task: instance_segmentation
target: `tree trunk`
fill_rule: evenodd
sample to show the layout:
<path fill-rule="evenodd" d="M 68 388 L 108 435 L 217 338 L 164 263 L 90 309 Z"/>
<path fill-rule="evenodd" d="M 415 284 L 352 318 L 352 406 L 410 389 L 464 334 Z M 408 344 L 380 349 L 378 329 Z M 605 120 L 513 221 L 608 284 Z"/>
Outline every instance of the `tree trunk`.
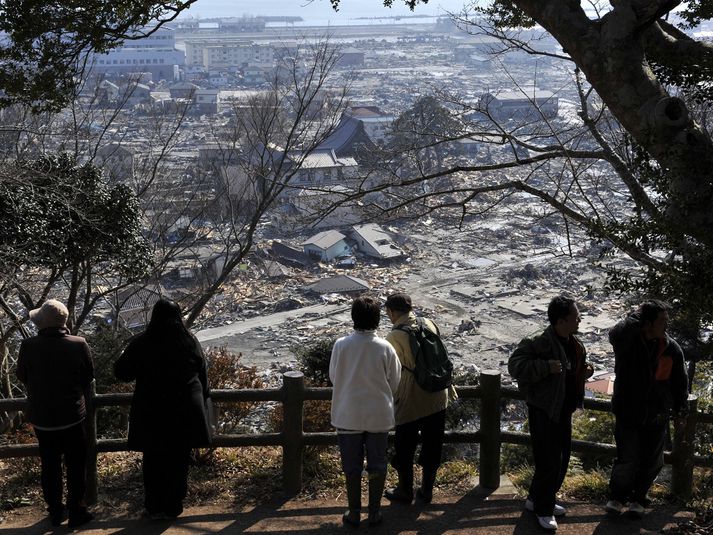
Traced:
<path fill-rule="evenodd" d="M 633 2 L 617 2 L 613 10 L 598 21 L 589 20 L 578 2 L 561 1 L 515 0 L 516 4 L 553 35 L 580 68 L 599 95 L 620 123 L 633 137 L 666 170 L 669 181 L 667 220 L 677 229 L 708 245 L 713 245 L 713 234 L 709 230 L 713 225 L 713 183 L 710 176 L 713 165 L 713 146 L 709 135 L 689 117 L 688 111 L 682 99 L 669 96 L 648 65 L 642 37 L 645 27 L 653 22 L 632 7 Z"/>

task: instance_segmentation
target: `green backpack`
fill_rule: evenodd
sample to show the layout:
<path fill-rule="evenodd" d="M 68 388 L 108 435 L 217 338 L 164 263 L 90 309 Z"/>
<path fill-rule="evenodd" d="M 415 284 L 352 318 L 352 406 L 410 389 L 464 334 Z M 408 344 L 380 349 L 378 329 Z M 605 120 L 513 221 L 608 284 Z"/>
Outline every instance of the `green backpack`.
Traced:
<path fill-rule="evenodd" d="M 438 333 L 428 328 L 422 318 L 416 317 L 417 325 L 415 329 L 409 325 L 401 325 L 393 328 L 409 333 L 411 350 L 415 360 L 415 365 L 414 369 L 403 366 L 403 368 L 414 374 L 416 382 L 422 389 L 428 392 L 437 392 L 449 387 L 452 383 L 453 373 L 453 364 L 449 357 L 446 349 Z"/>

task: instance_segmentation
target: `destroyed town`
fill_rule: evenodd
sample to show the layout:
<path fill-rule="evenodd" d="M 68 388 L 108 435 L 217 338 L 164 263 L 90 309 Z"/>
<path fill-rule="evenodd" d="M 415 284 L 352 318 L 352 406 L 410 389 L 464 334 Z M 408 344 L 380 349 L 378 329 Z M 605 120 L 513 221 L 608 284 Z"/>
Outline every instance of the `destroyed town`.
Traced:
<path fill-rule="evenodd" d="M 345 28 L 310 27 L 246 16 L 232 19 L 185 19 L 92 60 L 100 82 L 86 85 L 84 98 L 111 119 L 108 124 L 92 116 L 101 132 L 94 161 L 109 177 L 144 193 L 145 213 L 159 238 L 165 263 L 154 281 L 121 288 L 103 313 L 133 330 L 142 329 L 159 294 L 186 301 L 218 280 L 222 281 L 193 324 L 204 347 L 225 347 L 268 374 L 295 368 L 294 347 L 319 337 L 338 337 L 348 331 L 350 299 L 366 291 L 383 297 L 397 289 L 411 294 L 418 311 L 438 322 L 455 364 L 472 371 L 495 368 L 506 373 L 506 359 L 519 339 L 540 329 L 546 323 L 546 305 L 555 294 L 570 293 L 580 301 L 584 318 L 580 329 L 602 382 L 593 386 L 607 392 L 613 360 L 605 333 L 632 305 L 604 290 L 608 266 L 627 268 L 633 262 L 606 243 L 589 237 L 582 228 L 526 192 L 482 194 L 460 212 L 458 189 L 521 178 L 536 184 L 582 180 L 581 203 L 590 196 L 606 210 L 625 215 L 627 198 L 615 190 L 603 192 L 609 184 L 606 165 L 590 160 L 566 179 L 559 176 L 571 162 L 510 167 L 511 162 L 529 158 L 528 144 L 545 146 L 566 135 L 571 146 L 592 145 L 578 118 L 580 99 L 575 73 L 565 61 L 547 55 L 533 58 L 523 50 L 504 51 L 496 37 L 479 35 L 446 16 L 423 22 L 351 25 Z M 309 76 L 320 76 L 299 104 L 279 102 L 292 108 L 288 121 L 302 129 L 292 140 L 277 132 L 249 130 L 266 117 L 245 110 L 273 90 L 287 92 Z M 250 251 L 242 251 L 245 218 L 261 200 L 249 187 L 249 174 L 265 171 L 279 156 L 256 144 L 272 145 L 291 161 L 280 170 L 269 169 L 281 183 L 272 205 L 260 211 Z M 459 167 L 492 167 L 501 170 L 451 172 L 410 187 L 432 195 L 425 202 L 401 205 L 402 193 L 394 183 Z M 535 41 L 539 51 L 557 56 L 558 44 L 535 32 L 519 37 Z M 418 125 L 414 116 L 442 115 Z"/>
<path fill-rule="evenodd" d="M 662 339 L 680 342 L 682 374 L 694 417 L 666 434 L 666 464 L 651 495 L 662 516 L 635 515 L 634 499 L 618 504 L 647 523 L 642 532 L 703 533 L 713 529 L 712 387 L 713 321 L 712 186 L 713 18 L 698 2 L 547 2 L 549 9 L 529 0 L 376 2 L 309 0 L 303 3 L 206 0 L 154 2 L 87 0 L 87 8 L 38 1 L 36 6 L 0 9 L 0 363 L 0 533 L 44 533 L 45 503 L 54 528 L 66 520 L 71 528 L 106 517 L 105 532 L 153 533 L 148 521 L 172 521 L 188 510 L 166 533 L 253 532 L 252 518 L 233 519 L 224 507 L 248 508 L 274 499 L 276 491 L 314 501 L 308 514 L 265 515 L 262 533 L 330 533 L 360 523 L 359 508 L 325 521 L 323 510 L 347 499 L 342 488 L 347 468 L 336 461 L 346 428 L 334 424 L 332 371 L 339 339 L 359 331 L 353 303 L 374 299 L 382 312 L 376 334 L 391 341 L 398 328 L 387 298 L 409 295 L 416 315 L 434 321 L 454 369 L 444 406 L 446 437 L 439 484 L 413 489 L 407 503 L 458 505 L 450 527 L 447 514 L 384 517 L 386 523 L 404 521 L 404 533 L 507 533 L 557 529 L 556 513 L 519 518 L 521 508 L 535 512 L 529 488 L 535 469 L 529 378 L 516 379 L 512 355 L 547 329 L 562 355 L 542 363 L 547 375 L 566 374 L 569 404 L 576 374 L 585 387 L 567 441 L 578 456 L 563 472 L 596 473 L 597 483 L 567 482 L 561 489 L 573 513 L 560 522 L 564 533 L 602 533 L 640 533 L 629 525 L 599 523 L 616 454 L 614 431 L 615 352 L 609 333 L 651 298 L 667 313 Z M 151 331 L 152 317 L 168 301 L 203 362 L 201 405 L 210 447 L 192 445 L 190 479 L 177 508 L 151 509 L 146 455 L 141 469 L 133 435 L 140 380 L 126 368 L 128 356 Z M 42 430 L 29 416 L 33 396 L 23 355 L 42 330 L 42 311 L 56 299 L 65 314 L 61 329 L 87 340 L 93 377 L 81 403 L 88 426 L 87 501 L 97 514 L 49 503 Z M 549 313 L 556 296 L 563 296 L 579 327 L 562 336 Z M 490 499 L 517 501 L 499 522 L 477 524 Z M 479 491 L 475 509 L 457 495 Z M 399 484 L 377 495 L 392 501 Z M 403 474 L 392 460 L 388 481 Z M 369 512 L 370 530 L 383 519 Z M 653 341 L 639 337 L 652 355 Z"/>
<path fill-rule="evenodd" d="M 626 295 L 606 290 L 608 272 L 636 268 L 630 256 L 588 232 L 586 220 L 602 212 L 624 219 L 630 210 L 628 197 L 608 162 L 597 160 L 597 141 L 582 120 L 585 105 L 609 133 L 615 129 L 553 38 L 537 30 L 523 30 L 509 40 L 456 15 L 354 20 L 347 26 L 308 26 L 301 17 L 255 15 L 227 18 L 184 17 L 106 53 L 89 57 L 90 71 L 73 106 L 16 136 L 6 135 L 4 152 L 31 155 L 47 150 L 69 151 L 97 166 L 112 184 L 126 184 L 139 199 L 143 230 L 153 241 L 154 266 L 148 277 L 137 280 L 96 269 L 97 285 L 81 314 L 88 329 L 96 321 L 137 332 L 146 326 L 152 306 L 162 294 L 192 308 L 191 325 L 204 348 L 224 347 L 261 372 L 269 383 L 296 366 L 295 348 L 317 338 L 337 339 L 350 329 L 349 308 L 353 296 L 369 292 L 383 299 L 394 290 L 410 293 L 418 313 L 436 320 L 456 367 L 472 373 L 497 368 L 508 383 L 507 358 L 519 340 L 544 328 L 548 300 L 563 292 L 577 298 L 582 314 L 580 333 L 596 371 L 589 384 L 590 393 L 612 393 L 613 357 L 606 332 L 633 307 Z M 518 180 L 534 185 L 576 213 L 571 217 L 529 192 L 497 186 Z M 5 124 L 19 120 L 10 110 L 5 112 Z M 473 194 L 483 184 L 492 190 Z"/>

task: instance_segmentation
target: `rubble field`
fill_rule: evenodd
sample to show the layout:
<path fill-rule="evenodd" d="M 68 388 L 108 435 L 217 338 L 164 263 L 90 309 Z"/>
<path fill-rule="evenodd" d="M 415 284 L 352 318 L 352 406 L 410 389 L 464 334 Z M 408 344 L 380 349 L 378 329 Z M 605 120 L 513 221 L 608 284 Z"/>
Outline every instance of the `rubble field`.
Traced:
<path fill-rule="evenodd" d="M 604 293 L 605 267 L 598 257 L 587 250 L 588 241 L 579 236 L 573 257 L 568 256 L 569 246 L 562 248 L 562 240 L 555 230 L 545 239 L 534 233 L 528 220 L 510 213 L 488 218 L 487 222 L 471 222 L 459 230 L 437 219 L 399 223 L 395 228 L 402 238 L 408 259 L 387 266 L 359 262 L 356 268 L 344 272 L 369 282 L 372 292 L 383 298 L 391 291 L 403 290 L 411 295 L 418 314 L 434 318 L 456 365 L 471 370 L 500 369 L 507 383 L 507 359 L 518 340 L 546 328 L 546 305 L 552 297 L 565 291 L 578 299 L 583 316 L 580 333 L 596 370 L 610 370 L 613 366 L 611 350 L 606 338 L 607 331 L 626 310 L 622 301 Z M 349 309 L 351 296 L 338 294 L 308 296 L 300 293 L 303 285 L 317 278 L 314 273 L 298 273 L 278 283 L 261 281 L 241 282 L 219 300 L 222 304 L 240 302 L 242 293 L 249 292 L 251 302 L 262 303 L 263 308 L 249 318 L 233 317 L 229 313 L 212 314 L 215 325 L 197 333 L 204 346 L 226 346 L 230 351 L 243 354 L 241 363 L 256 367 L 266 373 L 284 372 L 296 366 L 291 348 L 319 337 L 337 337 L 350 333 Z M 319 276 L 343 271 L 322 264 Z M 389 331 L 388 319 L 384 315 L 379 331 L 383 336 Z M 291 310 L 274 311 L 276 302 L 298 307 Z M 607 261 L 625 265 L 626 259 L 614 258 Z M 270 294 L 261 297 L 261 289 Z"/>

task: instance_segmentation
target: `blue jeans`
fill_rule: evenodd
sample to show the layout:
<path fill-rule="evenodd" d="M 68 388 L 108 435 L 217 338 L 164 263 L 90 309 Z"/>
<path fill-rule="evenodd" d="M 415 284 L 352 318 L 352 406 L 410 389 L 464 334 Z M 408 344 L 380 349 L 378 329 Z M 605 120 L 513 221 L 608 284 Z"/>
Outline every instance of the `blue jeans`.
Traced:
<path fill-rule="evenodd" d="M 388 432 L 380 433 L 360 432 L 362 433 L 338 433 L 338 441 L 342 463 L 342 467 L 346 477 L 359 476 L 360 478 L 363 468 L 364 454 L 366 451 L 367 467 L 369 473 L 387 472 L 387 462 L 386 457 Z"/>

